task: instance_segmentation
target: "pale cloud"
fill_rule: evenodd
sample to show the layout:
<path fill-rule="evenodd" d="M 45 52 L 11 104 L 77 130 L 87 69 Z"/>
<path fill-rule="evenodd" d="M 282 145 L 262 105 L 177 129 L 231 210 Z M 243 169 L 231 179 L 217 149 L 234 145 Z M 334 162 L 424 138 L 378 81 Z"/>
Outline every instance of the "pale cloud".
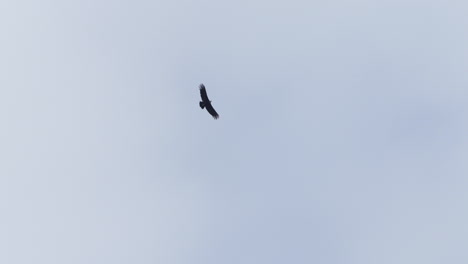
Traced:
<path fill-rule="evenodd" d="M 466 262 L 466 225 L 468 134 L 467 110 L 468 65 L 467 4 L 461 1 L 333 1 L 325 3 L 301 1 L 244 1 L 229 3 L 198 1 L 14 1 L 0 3 L 0 70 L 1 166 L 0 170 L 1 246 L 6 253 L 0 255 L 1 263 L 296 263 L 417 263 Z M 198 85 L 204 83 L 221 118 L 215 121 L 198 108 Z"/>

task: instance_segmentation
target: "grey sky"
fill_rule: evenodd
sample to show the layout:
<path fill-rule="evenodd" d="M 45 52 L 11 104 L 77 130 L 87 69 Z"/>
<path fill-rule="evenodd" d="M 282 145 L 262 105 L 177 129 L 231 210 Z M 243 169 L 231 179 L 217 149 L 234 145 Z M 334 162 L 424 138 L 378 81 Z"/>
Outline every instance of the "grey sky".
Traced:
<path fill-rule="evenodd" d="M 0 1 L 0 263 L 18 264 L 35 263 L 182 263 L 338 263 L 359 264 L 468 263 L 468 223 L 468 1 L 341 1 L 90 1 Z M 198 85 L 203 82 L 221 118 L 216 121 L 198 107 Z"/>

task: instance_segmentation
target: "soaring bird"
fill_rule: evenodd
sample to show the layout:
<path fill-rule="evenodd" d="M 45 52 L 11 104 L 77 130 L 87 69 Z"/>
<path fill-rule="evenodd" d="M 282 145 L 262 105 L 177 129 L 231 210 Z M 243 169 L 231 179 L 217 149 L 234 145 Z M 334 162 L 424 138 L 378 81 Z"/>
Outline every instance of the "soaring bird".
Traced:
<path fill-rule="evenodd" d="M 202 101 L 199 102 L 199 107 L 200 105 L 201 109 L 207 108 L 206 109 L 209 113 L 214 119 L 218 119 L 219 117 L 218 113 L 216 112 L 211 103 L 211 102 L 208 97 L 207 94 L 205 87 L 203 84 L 200 84 L 199 88 Z"/>

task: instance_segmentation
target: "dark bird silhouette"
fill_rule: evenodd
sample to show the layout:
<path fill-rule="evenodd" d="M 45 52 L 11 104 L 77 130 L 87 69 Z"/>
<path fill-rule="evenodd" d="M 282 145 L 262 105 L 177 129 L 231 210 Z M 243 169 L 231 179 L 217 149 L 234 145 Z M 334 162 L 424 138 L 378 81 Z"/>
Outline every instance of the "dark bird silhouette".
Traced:
<path fill-rule="evenodd" d="M 216 112 L 211 103 L 211 102 L 208 97 L 207 94 L 205 87 L 203 84 L 200 84 L 199 89 L 200 87 L 200 93 L 202 101 L 199 102 L 199 106 L 203 109 L 205 108 L 214 119 L 218 119 L 219 117 L 218 113 Z"/>

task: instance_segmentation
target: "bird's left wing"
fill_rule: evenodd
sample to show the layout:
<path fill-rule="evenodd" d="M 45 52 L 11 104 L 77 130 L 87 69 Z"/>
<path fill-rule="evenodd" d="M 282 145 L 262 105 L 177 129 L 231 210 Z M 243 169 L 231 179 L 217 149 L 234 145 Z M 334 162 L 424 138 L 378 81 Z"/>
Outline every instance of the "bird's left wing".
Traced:
<path fill-rule="evenodd" d="M 200 91 L 200 94 L 203 102 L 209 102 L 209 101 L 206 90 L 205 86 L 202 84 L 201 83 L 199 87 Z"/>

